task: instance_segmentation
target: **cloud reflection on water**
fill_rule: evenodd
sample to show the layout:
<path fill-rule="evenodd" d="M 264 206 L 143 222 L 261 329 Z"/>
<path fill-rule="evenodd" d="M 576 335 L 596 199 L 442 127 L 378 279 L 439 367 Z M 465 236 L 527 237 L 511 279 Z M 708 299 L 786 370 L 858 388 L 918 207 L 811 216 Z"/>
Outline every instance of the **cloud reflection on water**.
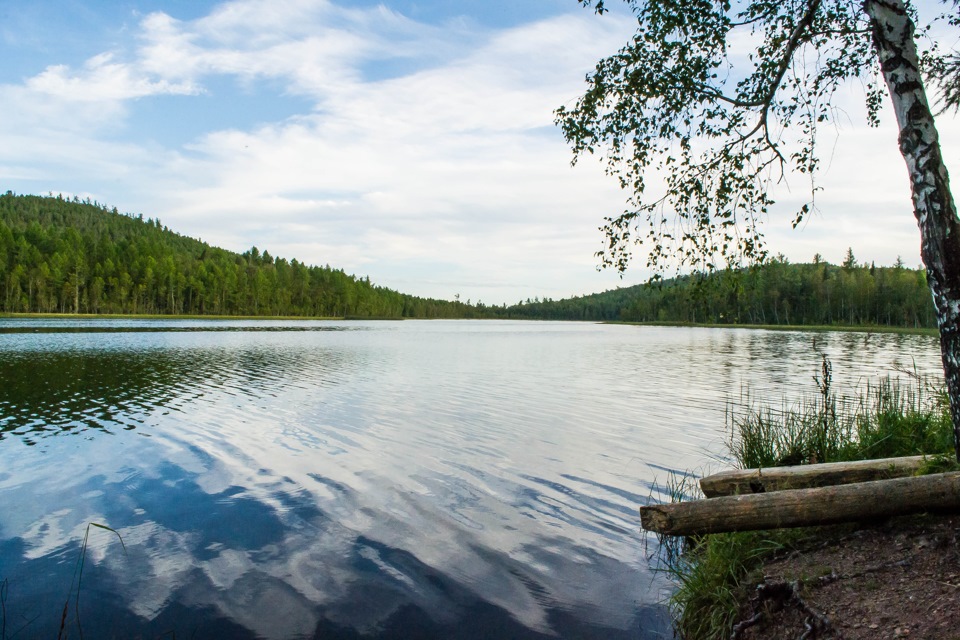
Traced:
<path fill-rule="evenodd" d="M 81 601 L 101 612 L 84 626 L 127 630 L 126 634 L 220 628 L 234 637 L 389 637 L 416 628 L 427 637 L 517 636 L 655 637 L 661 582 L 648 572 L 635 508 L 649 499 L 656 468 L 683 469 L 721 435 L 723 406 L 734 380 L 764 379 L 770 369 L 791 366 L 805 376 L 809 348 L 806 336 L 652 330 L 557 323 L 385 323 L 365 332 L 11 334 L 0 346 L 0 429 L 0 500 L 17 507 L 0 514 L 0 576 L 9 578 L 8 616 L 32 621 L 31 634 L 56 624 L 86 522 L 103 522 L 122 533 L 128 553 L 107 536 L 91 544 Z M 935 347 L 920 339 L 888 343 L 873 356 L 876 363 L 916 356 L 935 364 Z M 838 370 L 874 366 L 840 337 L 832 337 Z"/>

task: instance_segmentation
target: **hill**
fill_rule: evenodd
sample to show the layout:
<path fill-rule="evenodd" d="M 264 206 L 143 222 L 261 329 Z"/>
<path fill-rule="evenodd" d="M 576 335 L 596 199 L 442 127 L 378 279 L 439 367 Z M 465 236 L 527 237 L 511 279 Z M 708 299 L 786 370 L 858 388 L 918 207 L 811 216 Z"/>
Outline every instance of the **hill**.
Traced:
<path fill-rule="evenodd" d="M 0 197 L 0 313 L 82 313 L 411 318 L 489 318 L 738 324 L 859 325 L 934 327 L 935 317 L 924 272 L 897 264 L 889 268 L 857 263 L 851 250 L 843 264 L 836 267 L 817 258 L 811 263 L 791 264 L 781 257 L 755 268 L 700 277 L 680 277 L 655 286 L 640 285 L 559 300 L 532 300 L 512 306 L 491 307 L 415 297 L 372 284 L 369 277 L 358 277 L 328 266 L 319 267 L 275 257 L 254 247 L 240 255 L 170 231 L 159 220 L 123 214 L 94 202 L 6 193 Z"/>
<path fill-rule="evenodd" d="M 0 312 L 156 314 L 196 314 L 331 317 L 470 317 L 478 314 L 478 309 L 460 303 L 414 297 L 372 284 L 368 278 L 360 278 L 327 266 L 313 266 L 272 256 L 254 247 L 240 255 L 170 231 L 157 220 L 124 214 L 92 202 L 6 193 L 0 200 Z"/>
<path fill-rule="evenodd" d="M 906 268 L 900 261 L 890 268 L 858 263 L 850 249 L 844 263 L 838 266 L 822 261 L 817 255 L 812 263 L 791 264 L 781 256 L 761 266 L 735 272 L 719 272 L 703 277 L 681 277 L 655 285 L 639 285 L 590 295 L 559 300 L 529 301 L 508 308 L 501 313 L 516 318 L 725 324 L 894 326 L 899 327 L 936 327 L 936 318 L 924 270 Z"/>

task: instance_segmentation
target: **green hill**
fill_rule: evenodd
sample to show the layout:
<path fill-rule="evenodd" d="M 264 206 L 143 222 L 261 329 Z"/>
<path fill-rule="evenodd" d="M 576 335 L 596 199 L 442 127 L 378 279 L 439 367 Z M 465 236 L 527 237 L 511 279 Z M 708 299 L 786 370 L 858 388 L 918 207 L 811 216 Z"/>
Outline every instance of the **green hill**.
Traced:
<path fill-rule="evenodd" d="M 805 325 L 870 325 L 934 327 L 935 315 L 923 271 L 896 265 L 888 268 L 857 263 L 851 250 L 840 267 L 816 259 L 812 264 L 790 264 L 782 257 L 756 268 L 733 273 L 724 271 L 702 278 L 679 277 L 660 286 L 641 285 L 560 300 L 534 300 L 508 307 L 491 307 L 415 297 L 384 288 L 329 266 L 318 267 L 274 257 L 255 247 L 240 255 L 170 231 L 155 219 L 122 214 L 95 203 L 51 197 L 16 195 L 8 191 L 0 200 L 0 313 L 176 314 L 329 317 L 441 318 L 487 317 L 565 320 Z"/>
<path fill-rule="evenodd" d="M 193 314 L 332 317 L 465 317 L 477 315 L 478 309 L 458 303 L 404 295 L 328 266 L 320 267 L 275 257 L 254 248 L 239 255 L 178 234 L 161 225 L 159 220 L 121 214 L 95 203 L 49 197 L 18 195 L 8 192 L 0 198 L 0 312 L 127 314 Z"/>
<path fill-rule="evenodd" d="M 503 310 L 504 315 L 518 318 L 728 324 L 936 327 L 936 318 L 924 270 L 906 268 L 900 263 L 892 267 L 858 264 L 851 249 L 843 266 L 832 265 L 816 257 L 813 263 L 791 264 L 781 257 L 758 267 L 736 272 L 720 272 L 701 278 L 681 277 L 656 286 L 641 285 L 580 297 L 522 303 Z"/>

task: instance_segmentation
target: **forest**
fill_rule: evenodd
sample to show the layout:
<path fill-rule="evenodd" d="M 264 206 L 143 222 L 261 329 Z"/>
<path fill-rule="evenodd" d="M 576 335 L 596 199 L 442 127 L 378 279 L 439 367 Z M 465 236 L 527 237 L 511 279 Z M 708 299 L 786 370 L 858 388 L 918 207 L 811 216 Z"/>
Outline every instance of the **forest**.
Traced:
<path fill-rule="evenodd" d="M 859 263 L 850 248 L 843 263 L 838 266 L 826 262 L 817 254 L 811 263 L 792 264 L 781 255 L 759 266 L 734 272 L 722 271 L 706 276 L 687 276 L 656 284 L 634 286 L 592 295 L 555 301 L 530 301 L 506 309 L 509 316 L 545 319 L 573 319 L 615 321 L 726 324 L 884 326 L 919 328 L 936 328 L 936 318 L 924 270 L 905 267 L 901 260 L 889 268 Z"/>
<path fill-rule="evenodd" d="M 528 300 L 512 306 L 488 306 L 416 297 L 375 285 L 371 281 L 328 266 L 314 266 L 278 257 L 254 247 L 240 255 L 170 231 L 157 219 L 121 213 L 95 202 L 6 193 L 0 200 L 0 313 L 151 314 L 395 318 L 496 318 L 690 323 L 934 327 L 935 317 L 924 271 L 905 267 L 901 262 L 887 268 L 858 262 L 851 248 L 842 265 L 831 265 L 815 255 L 812 263 L 790 264 L 782 255 L 758 267 L 703 276 L 685 276 L 655 285 L 640 285 L 560 300 Z"/>
<path fill-rule="evenodd" d="M 165 314 L 398 318 L 473 317 L 478 310 L 462 303 L 414 297 L 372 284 L 368 278 L 360 278 L 327 266 L 309 266 L 295 260 L 276 258 L 254 247 L 240 255 L 170 231 L 157 219 L 123 214 L 94 202 L 7 193 L 0 198 L 0 313 Z"/>

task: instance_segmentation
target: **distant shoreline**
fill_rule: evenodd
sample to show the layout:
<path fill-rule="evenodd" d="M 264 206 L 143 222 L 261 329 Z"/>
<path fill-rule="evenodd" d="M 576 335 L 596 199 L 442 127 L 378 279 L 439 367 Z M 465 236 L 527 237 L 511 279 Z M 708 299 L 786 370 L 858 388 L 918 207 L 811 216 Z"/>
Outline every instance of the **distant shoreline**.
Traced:
<path fill-rule="evenodd" d="M 938 330 L 934 328 L 918 327 L 905 327 L 870 325 L 789 325 L 755 324 L 693 323 L 672 321 L 652 322 L 577 320 L 556 320 L 566 322 L 583 322 L 618 325 L 688 328 L 710 328 L 785 331 L 881 333 L 938 336 Z M 326 316 L 273 316 L 162 314 L 83 314 L 61 313 L 0 313 L 0 318 L 35 319 L 74 319 L 78 320 L 117 319 L 178 320 L 247 320 L 314 321 L 375 320 L 384 321 L 411 320 L 419 318 L 390 317 Z M 540 322 L 554 321 L 529 318 L 481 318 L 488 320 L 510 320 Z"/>
<path fill-rule="evenodd" d="M 762 324 L 734 324 L 712 323 L 662 322 L 643 322 L 609 321 L 605 324 L 616 324 L 640 326 L 650 326 L 688 328 L 756 329 L 778 331 L 834 332 L 884 333 L 937 336 L 939 331 L 935 328 L 919 327 L 903 327 L 880 325 L 784 325 Z"/>
<path fill-rule="evenodd" d="M 203 315 L 179 314 L 175 315 L 163 314 L 83 314 L 61 313 L 0 313 L 0 318 L 33 319 L 74 319 L 78 320 L 117 319 L 181 320 L 344 320 L 349 318 L 339 317 L 289 316 L 261 316 Z M 354 318 L 348 319 L 399 320 L 403 318 Z"/>

